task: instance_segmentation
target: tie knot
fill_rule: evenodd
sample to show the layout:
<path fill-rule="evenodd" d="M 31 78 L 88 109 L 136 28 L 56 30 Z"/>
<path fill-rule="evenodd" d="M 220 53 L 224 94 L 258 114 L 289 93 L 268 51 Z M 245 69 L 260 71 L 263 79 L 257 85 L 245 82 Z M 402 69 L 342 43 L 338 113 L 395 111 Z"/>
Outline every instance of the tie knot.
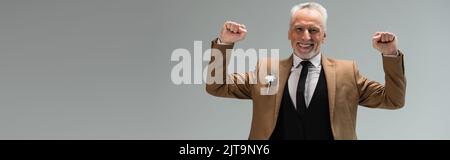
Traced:
<path fill-rule="evenodd" d="M 313 64 L 309 61 L 303 61 L 300 63 L 303 67 L 312 65 Z"/>

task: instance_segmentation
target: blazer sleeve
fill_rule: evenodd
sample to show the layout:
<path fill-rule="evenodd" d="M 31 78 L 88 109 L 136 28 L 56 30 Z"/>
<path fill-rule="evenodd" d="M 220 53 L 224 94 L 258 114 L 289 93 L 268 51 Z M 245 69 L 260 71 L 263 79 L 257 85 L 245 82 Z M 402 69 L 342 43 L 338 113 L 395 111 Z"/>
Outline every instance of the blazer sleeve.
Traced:
<path fill-rule="evenodd" d="M 397 109 L 403 107 L 405 103 L 406 83 L 406 79 L 404 69 L 403 53 L 400 52 L 399 57 L 387 57 L 383 56 L 383 67 L 385 74 L 385 86 L 375 81 L 368 80 L 367 78 L 361 75 L 357 69 L 356 64 L 353 65 L 356 77 L 355 76 L 357 84 L 359 93 L 359 104 L 363 106 L 374 108 Z"/>
<path fill-rule="evenodd" d="M 256 78 L 255 72 L 240 73 L 227 74 L 227 68 L 229 61 L 231 54 L 232 49 L 234 44 L 230 45 L 221 45 L 217 44 L 217 39 L 212 41 L 211 50 L 211 60 L 208 66 L 207 81 L 206 88 L 206 92 L 214 96 L 231 98 L 248 99 L 252 99 L 252 94 L 251 90 L 253 83 L 249 83 Z"/>

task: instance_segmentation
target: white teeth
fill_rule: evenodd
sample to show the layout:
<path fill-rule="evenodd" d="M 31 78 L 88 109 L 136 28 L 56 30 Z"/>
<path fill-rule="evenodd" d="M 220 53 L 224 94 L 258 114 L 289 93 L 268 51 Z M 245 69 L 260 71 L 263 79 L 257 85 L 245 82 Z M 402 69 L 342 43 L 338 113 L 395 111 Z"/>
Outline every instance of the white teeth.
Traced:
<path fill-rule="evenodd" d="M 311 44 L 302 44 L 298 43 L 299 46 L 302 47 L 309 47 L 313 45 Z"/>

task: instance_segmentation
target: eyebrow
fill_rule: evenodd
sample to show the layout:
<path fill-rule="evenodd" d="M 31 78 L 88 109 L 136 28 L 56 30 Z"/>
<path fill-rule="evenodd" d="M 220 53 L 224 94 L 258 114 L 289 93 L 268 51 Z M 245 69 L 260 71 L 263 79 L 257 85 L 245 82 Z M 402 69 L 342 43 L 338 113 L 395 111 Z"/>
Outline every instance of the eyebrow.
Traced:
<path fill-rule="evenodd" d="M 310 28 L 314 29 L 317 29 L 321 30 L 322 29 L 318 26 L 310 25 L 305 26 L 303 25 L 294 25 L 293 28 L 297 28 L 302 27 L 300 28 L 305 28 L 312 29 Z"/>
<path fill-rule="evenodd" d="M 294 27 L 299 27 L 297 26 L 304 27 L 304 26 L 311 27 L 319 27 L 319 25 L 309 24 L 305 25 L 301 24 L 293 24 Z"/>

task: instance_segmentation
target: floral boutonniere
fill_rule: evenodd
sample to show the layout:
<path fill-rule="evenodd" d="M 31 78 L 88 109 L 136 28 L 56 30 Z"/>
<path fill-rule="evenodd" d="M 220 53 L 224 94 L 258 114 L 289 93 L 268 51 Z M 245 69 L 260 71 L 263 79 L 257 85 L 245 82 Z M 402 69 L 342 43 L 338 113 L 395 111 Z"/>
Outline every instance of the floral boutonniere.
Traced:
<path fill-rule="evenodd" d="M 268 83 L 267 94 L 269 93 L 270 88 L 272 84 L 276 79 L 276 77 L 272 74 L 268 75 L 265 77 L 266 82 Z"/>

